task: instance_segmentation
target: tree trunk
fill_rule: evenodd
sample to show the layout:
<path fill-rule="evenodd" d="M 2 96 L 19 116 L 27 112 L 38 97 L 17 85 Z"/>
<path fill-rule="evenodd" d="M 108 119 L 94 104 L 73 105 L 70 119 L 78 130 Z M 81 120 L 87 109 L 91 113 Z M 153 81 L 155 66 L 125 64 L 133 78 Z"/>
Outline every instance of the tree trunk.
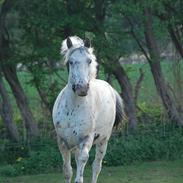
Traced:
<path fill-rule="evenodd" d="M 13 125 L 12 118 L 12 111 L 8 96 L 5 88 L 3 84 L 2 76 L 0 74 L 0 94 L 2 98 L 2 102 L 0 105 L 0 112 L 3 120 L 11 138 L 13 139 L 11 140 L 18 141 L 19 139 L 19 135 L 16 127 L 14 123 Z M 1 7 L 0 16 L 0 64 L 2 65 L 3 63 L 9 55 L 9 42 L 8 38 L 9 38 L 8 32 L 5 25 L 6 25 L 5 20 L 6 22 L 6 17 L 8 13 L 12 7 L 14 3 L 15 2 L 10 0 L 6 0 L 2 3 Z M 1 69 L 0 72 L 2 72 Z"/>
<path fill-rule="evenodd" d="M 160 55 L 156 40 L 154 35 L 152 23 L 152 17 L 151 13 L 149 9 L 145 9 L 145 18 L 146 16 L 145 23 L 145 37 L 150 56 L 150 60 L 148 60 L 151 70 L 155 83 L 157 90 L 162 100 L 164 106 L 168 114 L 169 118 L 177 123 L 178 125 L 183 126 L 183 120 L 181 119 L 177 110 L 175 102 L 172 97 L 167 86 L 164 78 L 163 75 L 160 63 Z"/>
<path fill-rule="evenodd" d="M 38 136 L 39 132 L 37 124 L 36 124 L 31 111 L 28 105 L 27 98 L 23 90 L 19 81 L 18 76 L 17 78 L 16 68 L 10 65 L 6 65 L 8 64 L 4 65 L 3 66 L 3 71 L 4 75 L 10 86 L 14 96 L 16 100 L 17 105 L 20 111 L 22 117 L 25 124 L 26 129 L 27 131 L 27 135 L 28 139 L 30 139 L 34 137 Z"/>
<path fill-rule="evenodd" d="M 129 130 L 132 131 L 136 129 L 137 125 L 136 111 L 135 104 L 132 92 L 132 87 L 130 83 L 129 79 L 125 71 L 122 66 L 118 62 L 116 67 L 114 68 L 113 73 L 116 78 L 118 81 L 121 87 L 122 93 L 122 97 L 124 101 L 125 105 L 125 111 L 129 119 Z"/>
<path fill-rule="evenodd" d="M 168 29 L 169 33 L 173 43 L 174 44 L 176 49 L 179 53 L 182 58 L 183 58 L 183 49 L 182 45 L 180 41 L 176 35 L 176 34 L 172 26 L 170 25 L 169 24 Z"/>
<path fill-rule="evenodd" d="M 3 81 L 1 75 L 0 77 L 0 93 L 2 101 L 0 105 L 0 115 L 1 115 L 3 120 L 8 133 L 11 140 L 17 142 L 19 141 L 19 134 L 16 126 L 13 122 L 13 113 L 9 99 L 6 89 L 5 89 Z"/>

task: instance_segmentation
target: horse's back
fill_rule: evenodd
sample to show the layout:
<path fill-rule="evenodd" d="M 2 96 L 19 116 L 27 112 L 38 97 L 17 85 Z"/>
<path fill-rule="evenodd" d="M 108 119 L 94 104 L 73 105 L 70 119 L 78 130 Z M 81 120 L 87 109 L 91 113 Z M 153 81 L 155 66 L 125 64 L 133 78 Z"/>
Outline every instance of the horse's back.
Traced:
<path fill-rule="evenodd" d="M 111 92 L 113 96 L 115 99 L 116 117 L 115 115 L 115 117 L 114 126 L 118 126 L 118 125 L 124 118 L 124 108 L 123 101 L 121 97 L 117 91 L 113 88 L 112 87 L 110 84 L 105 81 L 97 79 L 96 81 L 97 85 L 100 85 L 97 87 L 103 91 L 101 92 L 103 96 L 104 95 L 106 97 L 105 95 L 107 91 Z M 101 88 L 102 84 L 104 88 Z M 104 91 L 105 93 L 105 94 L 103 93 Z"/>
<path fill-rule="evenodd" d="M 105 138 L 109 138 L 112 131 L 113 126 L 115 122 L 116 114 L 116 104 L 117 100 L 116 97 L 116 93 L 114 89 L 106 82 L 105 81 L 96 79 L 92 82 L 91 83 L 91 87 L 94 93 L 95 97 L 95 105 L 96 109 L 95 110 L 96 122 L 95 133 L 98 135 L 100 135 L 100 139 Z"/>

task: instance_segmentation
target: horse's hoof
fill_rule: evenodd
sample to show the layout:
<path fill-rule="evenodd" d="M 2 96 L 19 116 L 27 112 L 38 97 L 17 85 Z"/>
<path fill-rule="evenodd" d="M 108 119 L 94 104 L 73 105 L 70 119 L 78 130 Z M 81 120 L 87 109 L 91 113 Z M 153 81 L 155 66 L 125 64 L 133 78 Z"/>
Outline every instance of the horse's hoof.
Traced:
<path fill-rule="evenodd" d="M 82 183 L 84 182 L 75 181 L 75 183 Z"/>

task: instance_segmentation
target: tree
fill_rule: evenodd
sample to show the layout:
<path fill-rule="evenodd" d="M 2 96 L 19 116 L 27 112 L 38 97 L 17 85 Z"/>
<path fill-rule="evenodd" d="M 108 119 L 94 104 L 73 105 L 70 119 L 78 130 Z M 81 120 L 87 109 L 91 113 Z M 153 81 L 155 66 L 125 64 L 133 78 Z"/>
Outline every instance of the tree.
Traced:
<path fill-rule="evenodd" d="M 160 58 L 160 53 L 154 31 L 156 26 L 157 32 L 158 30 L 160 35 L 162 30 L 158 29 L 159 21 L 154 17 L 152 13 L 153 11 L 152 7 L 154 7 L 157 2 L 156 0 L 151 2 L 136 2 L 132 0 L 133 1 L 127 2 L 126 2 L 120 5 L 119 10 L 121 14 L 126 20 L 129 25 L 129 33 L 136 42 L 139 47 L 139 48 L 146 57 L 148 61 L 155 83 L 156 88 L 161 98 L 163 104 L 165 108 L 170 119 L 171 120 L 175 122 L 179 125 L 181 126 L 183 125 L 183 121 L 180 116 L 178 112 L 176 104 L 170 92 L 164 77 L 163 74 L 160 63 L 161 59 Z M 146 44 L 142 44 L 144 40 Z M 138 30 L 139 28 L 138 33 L 137 32 L 137 28 Z M 146 45 L 147 47 L 143 46 Z M 148 53 L 147 51 L 148 48 Z"/>
<path fill-rule="evenodd" d="M 30 109 L 28 105 L 27 98 L 22 88 L 17 75 L 16 70 L 16 64 L 11 62 L 10 61 L 11 56 L 10 55 L 12 54 L 10 46 L 10 38 L 8 30 L 6 25 L 7 25 L 6 19 L 8 14 L 11 10 L 14 5 L 15 2 L 10 0 L 5 0 L 2 5 L 1 7 L 0 18 L 0 63 L 2 70 L 3 73 L 6 79 L 12 90 L 12 92 L 15 98 L 21 114 L 24 121 L 27 132 L 28 138 L 32 138 L 36 136 L 38 136 L 39 133 L 37 124 L 36 124 Z"/>
<path fill-rule="evenodd" d="M 14 122 L 13 124 L 13 113 L 9 98 L 9 97 L 5 88 L 2 77 L 0 74 L 0 93 L 1 97 L 0 108 L 0 114 L 3 120 L 8 133 L 11 140 L 17 142 L 19 141 L 20 137 L 16 126 Z"/>
<path fill-rule="evenodd" d="M 162 8 L 157 8 L 157 6 L 153 6 L 153 8 L 152 13 L 160 19 L 162 23 L 167 29 L 169 33 L 171 39 L 177 51 L 183 59 L 183 38 L 182 40 L 183 32 L 182 28 L 183 24 L 183 18 L 182 14 L 183 10 L 183 2 L 180 0 L 171 1 L 169 0 L 167 1 L 163 0 L 158 3 L 158 5 Z"/>
<path fill-rule="evenodd" d="M 150 59 L 148 59 L 151 69 L 157 90 L 161 97 L 162 101 L 170 119 L 176 122 L 178 125 L 183 126 L 183 121 L 180 116 L 177 109 L 175 102 L 172 97 L 166 83 L 164 78 L 163 75 L 160 63 L 160 53 L 158 49 L 157 43 L 153 32 L 153 21 L 152 16 L 151 9 L 147 8 L 144 11 L 144 15 L 146 16 L 144 25 L 145 27 L 145 37 L 148 49 L 149 49 Z"/>

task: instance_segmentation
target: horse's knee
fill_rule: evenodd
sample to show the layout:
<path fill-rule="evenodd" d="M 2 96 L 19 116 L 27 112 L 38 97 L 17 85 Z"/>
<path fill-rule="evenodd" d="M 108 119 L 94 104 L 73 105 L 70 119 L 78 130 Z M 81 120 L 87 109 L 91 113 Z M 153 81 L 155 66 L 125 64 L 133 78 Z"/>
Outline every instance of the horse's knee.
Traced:
<path fill-rule="evenodd" d="M 89 156 L 89 150 L 87 148 L 83 148 L 79 157 L 79 161 L 86 162 L 88 160 Z"/>

